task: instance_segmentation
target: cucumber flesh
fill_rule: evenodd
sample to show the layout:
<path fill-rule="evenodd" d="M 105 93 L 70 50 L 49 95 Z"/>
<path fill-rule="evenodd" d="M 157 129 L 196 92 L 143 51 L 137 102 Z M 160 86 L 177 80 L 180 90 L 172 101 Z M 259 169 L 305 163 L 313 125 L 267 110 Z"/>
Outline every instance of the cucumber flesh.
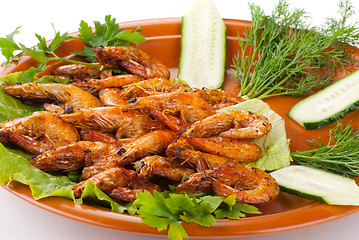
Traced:
<path fill-rule="evenodd" d="M 312 200 L 326 203 L 332 205 L 359 205 L 359 188 L 353 179 L 330 173 L 321 170 L 303 166 L 292 165 L 288 167 L 277 170 L 270 174 L 275 178 L 279 185 L 281 190 L 290 193 Z"/>
<path fill-rule="evenodd" d="M 288 113 L 288 116 L 293 119 L 308 130 L 321 128 L 342 118 L 349 113 L 359 108 L 359 69 L 332 84 L 320 91 L 294 105 Z"/>
<path fill-rule="evenodd" d="M 196 0 L 189 12 L 182 17 L 182 26 L 181 49 L 178 78 L 186 82 L 191 86 L 197 88 L 207 87 L 220 88 L 224 82 L 226 53 L 226 27 L 215 6 L 212 0 Z"/>

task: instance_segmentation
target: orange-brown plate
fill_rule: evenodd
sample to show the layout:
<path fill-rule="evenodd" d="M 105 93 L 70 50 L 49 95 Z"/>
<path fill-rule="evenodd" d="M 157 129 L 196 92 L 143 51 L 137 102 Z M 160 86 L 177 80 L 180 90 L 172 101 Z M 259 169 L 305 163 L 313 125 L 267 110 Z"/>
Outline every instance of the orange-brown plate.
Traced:
<path fill-rule="evenodd" d="M 359 211 L 359 207 L 349 206 L 332 206 L 318 203 L 285 193 L 281 193 L 277 199 L 269 203 L 258 205 L 262 215 L 249 216 L 238 220 L 219 220 L 211 227 L 202 227 L 193 223 L 182 223 L 190 237 L 235 237 L 263 235 L 298 229 L 315 225 L 340 218 Z M 32 197 L 28 187 L 17 182 L 12 182 L 6 189 L 17 196 L 37 206 L 60 215 L 79 221 L 103 227 L 134 233 L 153 235 L 166 235 L 166 232 L 160 232 L 143 223 L 138 216 L 114 213 L 107 209 L 87 204 L 76 205 L 70 200 L 65 198 L 53 197 L 36 201 Z M 171 69 L 172 77 L 177 77 L 177 70 L 180 53 L 181 19 L 174 18 L 172 19 L 158 19 L 129 22 L 119 24 L 122 29 L 135 29 L 140 24 L 147 41 L 139 46 L 143 50 L 162 61 Z M 329 129 L 332 125 L 319 130 L 306 131 L 302 127 L 286 116 L 289 109 L 300 100 L 290 97 L 276 97 L 266 101 L 272 108 L 286 120 L 287 137 L 291 140 L 291 150 L 301 150 L 307 147 L 305 139 L 316 139 L 320 136 L 327 136 Z M 238 51 L 237 37 L 251 24 L 247 21 L 233 20 L 226 19 L 225 22 L 227 26 L 227 70 L 231 67 L 233 57 Z M 18 63 L 10 67 L 0 67 L 0 77 L 13 72 L 27 69 L 35 63 L 34 59 L 24 56 Z M 60 47 L 58 54 L 62 56 L 68 56 L 71 52 L 79 50 L 84 46 L 80 40 L 70 40 Z M 228 70 L 224 89 L 235 93 L 239 90 L 235 82 Z M 344 123 L 352 120 L 355 126 L 359 127 L 359 111 L 355 111 L 344 118 Z M 55 66 L 62 63 L 53 63 L 49 70 Z"/>

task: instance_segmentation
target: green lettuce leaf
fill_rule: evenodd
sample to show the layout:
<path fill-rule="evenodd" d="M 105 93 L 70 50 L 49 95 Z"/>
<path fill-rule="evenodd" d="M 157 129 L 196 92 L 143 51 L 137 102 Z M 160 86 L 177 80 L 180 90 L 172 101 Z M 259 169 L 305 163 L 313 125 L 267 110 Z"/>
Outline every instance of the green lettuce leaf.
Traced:
<path fill-rule="evenodd" d="M 0 185 L 6 185 L 13 180 L 15 180 L 29 186 L 32 192 L 34 199 L 40 199 L 45 197 L 54 196 L 60 196 L 69 198 L 73 198 L 73 194 L 70 188 L 74 183 L 64 176 L 55 177 L 40 170 L 34 167 L 29 163 L 28 158 L 29 155 L 25 153 L 20 150 L 15 150 L 7 149 L 4 145 L 0 144 Z"/>
<path fill-rule="evenodd" d="M 265 136 L 261 138 L 257 139 L 249 140 L 261 146 L 262 151 L 262 155 L 260 159 L 255 162 L 248 164 L 258 168 L 265 171 L 270 171 L 282 168 L 288 166 L 292 160 L 290 153 L 289 145 L 289 141 L 286 136 L 285 124 L 283 118 L 272 110 L 270 109 L 269 105 L 262 101 L 258 99 L 251 99 L 230 107 L 224 108 L 218 111 L 233 110 L 242 110 L 251 111 L 264 116 L 269 120 L 272 125 L 272 130 Z"/>
<path fill-rule="evenodd" d="M 8 120 L 13 118 L 17 118 L 27 116 L 36 111 L 42 110 L 42 106 L 32 105 L 28 105 L 24 104 L 20 101 L 13 97 L 4 93 L 3 89 L 7 84 L 24 83 L 29 82 L 36 81 L 40 83 L 50 83 L 52 82 L 57 83 L 61 83 L 65 84 L 69 82 L 69 79 L 64 79 L 53 76 L 45 76 L 41 78 L 34 77 L 39 72 L 35 68 L 31 67 L 29 70 L 21 72 L 12 73 L 0 78 L 0 121 Z"/>
<path fill-rule="evenodd" d="M 34 167 L 29 163 L 28 158 L 30 155 L 20 150 L 8 148 L 1 144 L 0 145 L 0 185 L 7 185 L 13 180 L 17 181 L 29 186 L 35 200 L 52 196 L 64 197 L 73 200 L 75 204 L 81 204 L 85 201 L 108 207 L 115 212 L 122 213 L 126 211 L 131 214 L 135 214 L 136 210 L 132 203 L 120 203 L 113 200 L 99 189 L 90 181 L 88 181 L 82 196 L 78 199 L 75 199 L 71 187 L 77 183 L 72 181 L 66 176 L 54 176 L 44 172 Z"/>

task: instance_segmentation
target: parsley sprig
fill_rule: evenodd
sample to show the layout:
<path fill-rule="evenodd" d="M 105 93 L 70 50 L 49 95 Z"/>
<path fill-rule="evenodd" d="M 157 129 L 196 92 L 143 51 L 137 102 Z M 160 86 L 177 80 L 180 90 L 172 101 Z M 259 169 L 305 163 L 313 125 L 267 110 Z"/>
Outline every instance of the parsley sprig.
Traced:
<path fill-rule="evenodd" d="M 137 213 L 142 217 L 142 221 L 150 226 L 158 229 L 159 231 L 168 230 L 168 237 L 173 240 L 181 240 L 184 238 L 188 238 L 188 235 L 179 221 L 194 222 L 202 226 L 209 227 L 216 222 L 216 219 L 221 219 L 225 218 L 232 219 L 238 219 L 246 215 L 243 213 L 254 214 L 260 214 L 257 208 L 251 205 L 236 202 L 235 196 L 224 197 L 218 196 L 212 196 L 208 195 L 202 196 L 184 194 L 180 194 L 173 191 L 155 192 L 153 196 L 149 191 L 137 193 L 137 200 L 133 203 L 138 208 Z"/>
<path fill-rule="evenodd" d="M 77 36 L 89 46 L 85 46 L 84 50 L 80 52 L 75 52 L 76 55 L 80 55 L 85 57 L 87 61 L 94 62 L 98 61 L 94 58 L 95 52 L 93 48 L 99 46 L 127 46 L 131 43 L 138 44 L 145 42 L 145 38 L 141 33 L 140 25 L 133 33 L 130 29 L 120 30 L 118 24 L 116 24 L 116 20 L 109 15 L 105 17 L 105 23 L 101 24 L 99 21 L 94 21 L 95 29 L 94 35 L 92 28 L 87 22 L 81 21 L 79 31 L 80 34 Z"/>
<path fill-rule="evenodd" d="M 238 55 L 234 57 L 233 66 L 235 76 L 241 87 L 240 95 L 249 98 L 257 98 L 261 99 L 279 95 L 303 96 L 311 93 L 317 89 L 326 86 L 332 82 L 337 71 L 344 68 L 354 61 L 351 57 L 351 52 L 347 50 L 347 45 L 341 41 L 357 45 L 359 34 L 358 23 L 348 24 L 348 19 L 354 14 L 349 1 L 339 3 L 341 19 L 328 19 L 327 23 L 321 27 L 312 27 L 307 23 L 310 16 L 302 9 L 290 10 L 288 5 L 285 1 L 281 0 L 275 8 L 270 16 L 265 15 L 263 10 L 258 6 L 251 4 L 252 24 L 251 28 L 245 33 L 245 40 L 239 38 L 240 49 Z"/>
<path fill-rule="evenodd" d="M 91 62 L 96 62 L 93 48 L 100 45 L 107 46 L 126 46 L 132 43 L 136 44 L 143 43 L 146 39 L 141 35 L 141 31 L 138 27 L 133 33 L 130 29 L 124 30 L 120 30 L 119 25 L 115 23 L 117 20 L 109 15 L 105 17 L 105 23 L 101 24 L 98 20 L 94 22 L 95 28 L 95 34 L 88 23 L 81 21 L 78 36 L 71 36 L 66 32 L 62 34 L 53 27 L 54 31 L 54 36 L 52 40 L 48 41 L 42 36 L 36 33 L 35 35 L 38 41 L 37 45 L 33 47 L 26 47 L 23 43 L 18 43 L 14 40 L 14 36 L 19 33 L 20 27 L 16 28 L 13 32 L 0 39 L 0 49 L 3 55 L 6 59 L 5 65 L 10 66 L 11 62 L 19 60 L 18 51 L 22 52 L 36 59 L 39 63 L 37 70 L 39 72 L 44 70 L 49 61 L 60 61 L 97 67 L 102 67 Z M 55 52 L 58 47 L 65 41 L 77 38 L 83 40 L 86 45 L 83 51 L 72 53 L 76 55 L 84 56 L 87 61 L 79 61 L 58 56 Z"/>
<path fill-rule="evenodd" d="M 322 169 L 330 172 L 349 177 L 359 176 L 359 130 L 350 124 L 348 124 L 344 127 L 342 123 L 338 122 L 336 126 L 330 130 L 328 143 L 322 143 L 321 139 L 308 141 L 310 148 L 304 151 L 291 152 L 292 159 L 298 164 Z"/>

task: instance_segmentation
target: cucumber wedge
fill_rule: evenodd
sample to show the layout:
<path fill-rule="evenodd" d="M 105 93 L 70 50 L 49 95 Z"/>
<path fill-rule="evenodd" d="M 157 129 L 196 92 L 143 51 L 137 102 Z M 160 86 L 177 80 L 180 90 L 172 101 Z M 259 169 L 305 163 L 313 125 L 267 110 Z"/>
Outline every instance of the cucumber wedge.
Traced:
<path fill-rule="evenodd" d="M 309 199 L 332 205 L 359 205 L 359 188 L 353 179 L 348 178 L 321 170 L 303 166 L 297 166 L 293 165 L 273 172 L 270 174 L 275 178 L 279 185 L 281 190 L 290 193 Z"/>
<path fill-rule="evenodd" d="M 189 12 L 182 17 L 182 26 L 181 49 L 178 78 L 188 83 L 191 87 L 200 88 L 205 87 L 220 88 L 224 82 L 226 53 L 226 27 L 215 6 L 212 0 L 196 0 Z"/>
<path fill-rule="evenodd" d="M 332 84 L 320 91 L 294 105 L 289 111 L 288 116 L 296 121 L 306 129 L 311 130 L 320 128 L 336 121 L 353 111 L 359 108 L 359 69 Z"/>

